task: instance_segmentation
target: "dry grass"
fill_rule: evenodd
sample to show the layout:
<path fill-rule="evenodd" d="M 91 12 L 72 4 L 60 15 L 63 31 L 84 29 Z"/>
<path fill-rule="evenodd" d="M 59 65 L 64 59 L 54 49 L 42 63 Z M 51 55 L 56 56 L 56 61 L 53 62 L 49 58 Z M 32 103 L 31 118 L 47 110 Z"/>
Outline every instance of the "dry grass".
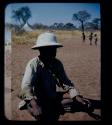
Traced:
<path fill-rule="evenodd" d="M 32 32 L 23 32 L 22 34 L 18 34 L 14 32 L 13 31 L 12 38 L 12 42 L 16 43 L 17 44 L 24 44 L 35 43 L 38 36 L 39 35 L 44 32 L 48 30 L 36 30 Z M 81 36 L 81 32 L 77 30 L 72 31 L 60 30 L 53 30 L 53 31 L 57 37 L 57 38 L 59 41 L 63 39 L 64 38 L 65 39 L 66 38 L 70 38 L 75 36 L 80 37 Z M 88 36 L 90 32 L 85 32 L 86 36 Z M 94 32 L 98 34 L 98 36 L 100 36 L 100 32 Z"/>

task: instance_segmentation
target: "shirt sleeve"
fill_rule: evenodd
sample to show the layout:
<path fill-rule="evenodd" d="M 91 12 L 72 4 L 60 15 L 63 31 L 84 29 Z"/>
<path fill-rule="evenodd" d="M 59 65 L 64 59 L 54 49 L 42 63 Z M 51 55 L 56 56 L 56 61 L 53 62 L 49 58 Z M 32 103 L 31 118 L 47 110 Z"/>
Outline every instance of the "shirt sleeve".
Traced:
<path fill-rule="evenodd" d="M 32 84 L 34 79 L 34 75 L 35 73 L 34 69 L 31 65 L 31 60 L 27 65 L 25 71 L 22 81 L 21 87 L 22 91 L 21 90 L 21 95 L 24 100 L 32 100 L 30 99 L 34 98 L 33 91 L 33 84 Z"/>
<path fill-rule="evenodd" d="M 63 89 L 68 90 L 69 93 L 71 98 L 73 98 L 78 95 L 79 95 L 79 91 L 77 90 L 76 89 L 73 83 L 74 82 L 71 82 L 67 76 L 62 63 L 60 61 L 57 67 L 58 67 L 58 77 Z"/>

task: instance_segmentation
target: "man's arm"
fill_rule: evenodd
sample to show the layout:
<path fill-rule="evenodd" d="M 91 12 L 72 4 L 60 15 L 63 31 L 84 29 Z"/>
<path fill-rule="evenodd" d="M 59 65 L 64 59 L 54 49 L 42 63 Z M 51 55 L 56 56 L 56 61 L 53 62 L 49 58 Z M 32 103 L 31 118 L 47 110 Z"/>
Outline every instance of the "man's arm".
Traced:
<path fill-rule="evenodd" d="M 31 62 L 29 62 L 26 67 L 24 75 L 22 81 L 21 87 L 22 91 L 22 95 L 23 99 L 27 100 L 31 100 L 33 97 L 33 88 L 32 84 L 34 72 L 34 70 L 31 66 Z"/>
<path fill-rule="evenodd" d="M 59 79 L 63 86 L 62 87 L 67 90 L 68 90 L 68 92 L 70 96 L 71 100 L 72 98 L 73 100 L 78 102 L 84 105 L 87 105 L 89 109 L 90 103 L 89 99 L 88 101 L 86 100 L 85 102 L 85 98 L 84 100 L 83 96 L 81 96 L 79 92 L 75 87 L 73 83 L 69 80 L 66 74 L 63 66 L 61 62 L 60 61 L 59 67 L 58 71 L 59 69 Z"/>
<path fill-rule="evenodd" d="M 33 84 L 31 83 L 35 82 L 34 78 L 36 71 L 35 72 L 34 68 L 31 63 L 33 62 L 30 61 L 27 65 L 25 71 L 24 77 L 23 78 L 21 87 L 22 89 L 23 99 L 31 106 L 28 106 L 28 109 L 32 115 L 36 118 L 40 115 L 42 114 L 41 108 L 40 107 L 37 103 L 37 100 L 35 96 L 34 97 L 33 88 Z"/>
<path fill-rule="evenodd" d="M 69 92 L 70 96 L 70 98 L 74 98 L 75 96 L 79 95 L 79 91 L 77 90 L 76 89 L 74 85 L 69 79 L 67 76 L 62 63 L 59 61 L 58 64 L 57 68 L 58 66 L 58 77 L 63 89 L 67 90 Z"/>

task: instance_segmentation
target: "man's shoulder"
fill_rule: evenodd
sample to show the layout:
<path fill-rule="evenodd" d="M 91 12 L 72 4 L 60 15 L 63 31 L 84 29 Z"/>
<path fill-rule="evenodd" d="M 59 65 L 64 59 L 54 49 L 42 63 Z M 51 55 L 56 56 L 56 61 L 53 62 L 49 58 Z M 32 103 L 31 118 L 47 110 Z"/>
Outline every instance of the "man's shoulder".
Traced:
<path fill-rule="evenodd" d="M 35 62 L 36 62 L 40 59 L 37 57 L 35 57 L 29 60 L 30 63 Z"/>
<path fill-rule="evenodd" d="M 57 58 L 55 58 L 55 60 L 56 64 L 61 65 L 62 65 L 62 62 Z"/>
<path fill-rule="evenodd" d="M 33 65 L 38 63 L 39 62 L 39 58 L 37 57 L 33 57 L 35 58 L 30 59 L 28 63 L 28 64 Z"/>
<path fill-rule="evenodd" d="M 33 57 L 35 58 L 30 59 L 28 63 L 27 62 L 27 66 L 36 71 L 37 69 L 37 67 L 39 63 L 39 58 L 37 57 Z"/>

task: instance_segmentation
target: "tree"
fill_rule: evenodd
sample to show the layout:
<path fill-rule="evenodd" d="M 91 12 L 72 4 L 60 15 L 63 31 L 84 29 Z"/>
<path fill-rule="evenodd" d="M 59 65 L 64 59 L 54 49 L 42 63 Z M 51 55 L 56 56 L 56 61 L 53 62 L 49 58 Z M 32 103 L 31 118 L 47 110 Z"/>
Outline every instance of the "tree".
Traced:
<path fill-rule="evenodd" d="M 79 13 L 74 13 L 72 19 L 74 21 L 79 21 L 81 24 L 82 31 L 84 34 L 84 29 L 85 31 L 84 27 L 84 23 L 91 18 L 91 15 L 85 10 L 81 11 L 77 12 Z"/>
<path fill-rule="evenodd" d="M 45 29 L 50 28 L 46 25 L 44 25 L 40 23 L 36 23 L 32 25 L 32 29 Z"/>
<path fill-rule="evenodd" d="M 85 25 L 85 29 L 86 29 L 99 30 L 100 28 L 100 19 L 99 18 L 95 18 L 90 22 L 86 22 Z"/>
<path fill-rule="evenodd" d="M 85 29 L 87 30 L 90 29 L 88 30 L 94 29 L 94 24 L 92 22 L 88 22 L 86 23 L 85 24 Z"/>
<path fill-rule="evenodd" d="M 22 7 L 20 10 L 22 14 L 22 16 L 21 17 L 25 25 L 26 22 L 27 24 L 28 19 L 31 18 L 31 13 L 30 9 L 26 6 L 27 7 Z"/>
<path fill-rule="evenodd" d="M 64 25 L 63 23 L 58 23 L 57 28 L 59 29 L 63 29 Z"/>
<path fill-rule="evenodd" d="M 14 20 L 20 23 L 20 25 L 22 25 L 21 18 L 21 14 L 20 10 L 13 10 L 12 13 L 12 18 L 16 19 Z"/>
<path fill-rule="evenodd" d="M 67 29 L 71 29 L 69 30 L 73 29 L 76 29 L 76 27 L 71 23 L 67 23 L 63 26 Z"/>
<path fill-rule="evenodd" d="M 28 22 L 28 19 L 31 18 L 31 12 L 29 8 L 30 7 L 24 6 L 26 7 L 22 7 L 17 10 L 13 10 L 12 13 L 12 18 L 13 18 L 21 24 L 19 25 L 23 25 Z"/>
<path fill-rule="evenodd" d="M 100 29 L 100 18 L 94 18 L 92 21 L 94 28 L 95 29 L 97 30 Z"/>

